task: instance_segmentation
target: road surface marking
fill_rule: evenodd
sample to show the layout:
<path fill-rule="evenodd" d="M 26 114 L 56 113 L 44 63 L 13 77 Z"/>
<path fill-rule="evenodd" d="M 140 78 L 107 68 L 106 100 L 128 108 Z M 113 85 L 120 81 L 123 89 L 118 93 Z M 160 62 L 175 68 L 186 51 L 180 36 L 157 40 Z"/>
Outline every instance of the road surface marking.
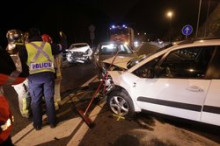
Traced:
<path fill-rule="evenodd" d="M 89 129 L 89 128 L 86 123 L 83 123 L 82 125 L 74 135 L 67 145 L 68 146 L 78 146 L 85 135 Z M 93 122 L 94 121 L 95 121 L 96 118 L 102 109 L 105 104 L 105 102 L 100 103 L 102 104 L 96 106 L 92 111 L 89 116 Z"/>
<path fill-rule="evenodd" d="M 120 119 L 126 120 L 125 119 L 125 117 L 120 115 L 114 114 L 112 115 L 118 119 L 115 121 L 120 121 Z"/>
<path fill-rule="evenodd" d="M 53 134 L 56 134 L 56 130 L 57 128 L 60 133 L 60 130 L 68 131 L 65 135 L 65 136 L 69 136 L 69 132 L 71 134 L 74 130 L 76 127 L 71 126 L 73 125 L 73 123 L 71 124 L 72 121 L 76 122 L 74 125 L 78 126 L 77 125 L 83 120 L 79 117 L 69 120 L 69 121 L 65 121 L 61 122 L 63 124 L 58 124 L 56 128 L 55 129 L 51 129 L 49 126 L 45 126 L 39 131 L 34 130 L 32 122 L 19 132 L 12 137 L 12 142 L 16 145 L 37 145 L 37 143 L 39 144 L 42 142 L 46 142 L 49 140 L 54 140 L 54 135 Z M 81 87 L 83 87 L 87 86 L 90 82 L 94 81 L 97 77 L 98 76 L 94 76 L 82 85 Z M 40 137 L 43 135 L 46 137 L 40 138 L 35 138 L 38 137 L 40 136 L 38 135 L 42 135 Z M 45 132 L 49 133 L 50 132 L 54 133 L 52 134 L 48 134 L 46 135 L 44 134 Z M 43 122 L 46 117 L 46 115 L 43 115 Z M 48 137 L 47 135 L 51 135 L 53 136 L 53 138 L 52 137 Z M 36 142 L 34 143 L 33 139 L 36 139 Z M 62 136 L 58 134 L 59 135 L 55 137 L 60 137 Z M 72 128 L 68 127 L 68 125 L 72 127 Z M 70 123 L 68 122 L 71 121 L 71 122 Z M 25 137 L 29 136 L 28 137 L 28 138 Z M 58 128 L 61 127 L 63 128 Z M 63 133 L 62 131 L 61 133 Z M 66 128 L 68 129 L 65 129 Z M 32 138 L 29 138 L 30 137 Z M 29 144 L 30 143 L 32 144 Z"/>
<path fill-rule="evenodd" d="M 28 125 L 23 129 L 15 135 L 12 137 L 12 141 L 14 145 L 15 144 L 21 140 L 26 136 L 32 131 L 34 130 L 33 125 L 32 123 Z M 47 116 L 43 115 L 42 121 L 46 118 L 46 117 Z"/>
<path fill-rule="evenodd" d="M 72 96 L 75 96 L 71 94 L 69 94 L 69 95 L 63 98 L 59 103 L 59 105 L 63 105 L 64 104 L 72 98 Z M 89 85 L 89 83 L 90 83 L 96 79 L 97 77 L 97 75 L 96 75 L 87 81 L 82 85 L 81 86 L 81 87 L 85 87 Z"/>
<path fill-rule="evenodd" d="M 96 75 L 90 79 L 81 86 L 82 87 L 88 86 L 88 84 L 95 80 L 97 77 L 97 75 Z"/>
<path fill-rule="evenodd" d="M 59 123 L 57 127 L 53 129 L 51 129 L 49 125 L 45 126 L 40 130 L 39 131 L 33 130 L 30 132 L 26 138 L 24 138 L 16 143 L 13 143 L 17 146 L 22 146 L 39 145 L 45 143 L 47 143 L 56 139 L 61 139 L 70 136 L 80 123 L 83 120 L 79 117 L 75 118 L 73 118 L 69 120 L 64 121 Z"/>

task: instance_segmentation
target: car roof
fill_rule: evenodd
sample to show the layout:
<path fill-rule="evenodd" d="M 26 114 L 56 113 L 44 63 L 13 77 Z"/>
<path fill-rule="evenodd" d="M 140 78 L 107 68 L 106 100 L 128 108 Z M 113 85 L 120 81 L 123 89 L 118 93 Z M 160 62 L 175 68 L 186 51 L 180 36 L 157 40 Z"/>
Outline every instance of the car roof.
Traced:
<path fill-rule="evenodd" d="M 179 46 L 183 46 L 181 45 L 186 46 L 184 45 L 191 46 L 199 46 L 203 45 L 201 46 L 210 45 L 219 45 L 220 43 L 220 39 L 190 39 L 192 40 L 188 39 L 190 40 L 186 40 L 178 42 L 174 42 L 173 44 Z"/>
<path fill-rule="evenodd" d="M 151 57 L 155 58 L 160 55 L 166 53 L 166 52 L 178 49 L 187 47 L 191 47 L 208 46 L 220 46 L 220 39 L 198 39 L 194 40 L 186 40 L 178 42 L 174 42 L 171 44 L 173 44 L 172 46 L 165 49 L 161 49 L 163 50 L 156 53 L 149 57 L 148 57 L 141 62 L 134 66 L 129 69 L 129 72 L 131 72 L 138 68 L 147 62 L 147 60 L 152 60 L 150 59 Z"/>

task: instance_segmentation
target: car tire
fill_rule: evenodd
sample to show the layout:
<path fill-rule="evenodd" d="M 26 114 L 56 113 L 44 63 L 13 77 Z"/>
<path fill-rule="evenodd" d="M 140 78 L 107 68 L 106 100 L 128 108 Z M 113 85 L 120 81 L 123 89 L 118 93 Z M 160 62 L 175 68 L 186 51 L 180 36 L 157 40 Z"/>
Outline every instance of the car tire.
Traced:
<path fill-rule="evenodd" d="M 130 97 L 126 92 L 127 91 L 121 90 L 117 90 L 119 91 L 114 91 L 110 93 L 107 99 L 107 102 L 109 107 L 113 113 L 121 116 L 129 117 L 133 117 L 135 113 L 133 103 Z"/>

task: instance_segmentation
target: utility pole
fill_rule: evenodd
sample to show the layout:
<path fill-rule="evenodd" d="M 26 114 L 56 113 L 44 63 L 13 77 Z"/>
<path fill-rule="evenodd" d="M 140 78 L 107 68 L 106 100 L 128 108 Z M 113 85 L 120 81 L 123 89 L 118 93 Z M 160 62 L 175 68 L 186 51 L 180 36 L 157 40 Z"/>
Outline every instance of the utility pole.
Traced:
<path fill-rule="evenodd" d="M 95 27 L 92 23 L 89 27 L 90 34 L 91 46 L 92 50 L 94 46 L 95 32 Z"/>
<path fill-rule="evenodd" d="M 200 16 L 201 8 L 202 0 L 200 0 L 199 3 L 199 8 L 197 21 L 196 34 L 196 39 L 198 35 L 198 30 L 199 26 Z"/>
<path fill-rule="evenodd" d="M 174 13 L 172 12 L 174 11 L 169 10 L 166 14 L 166 15 L 169 19 L 170 27 L 169 38 L 169 42 L 171 42 L 171 40 L 172 38 L 171 39 L 172 35 L 171 37 L 172 33 L 172 29 L 173 31 L 172 26 L 172 18 Z"/>
<path fill-rule="evenodd" d="M 210 0 L 208 0 L 208 8 L 206 17 L 205 28 L 204 37 L 206 37 L 207 31 L 208 20 L 207 22 L 208 18 L 210 9 Z"/>

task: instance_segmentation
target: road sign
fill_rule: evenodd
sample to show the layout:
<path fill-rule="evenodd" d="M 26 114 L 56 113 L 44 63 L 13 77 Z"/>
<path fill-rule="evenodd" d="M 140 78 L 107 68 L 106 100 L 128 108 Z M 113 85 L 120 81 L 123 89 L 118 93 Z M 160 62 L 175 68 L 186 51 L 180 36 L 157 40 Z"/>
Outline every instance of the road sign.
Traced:
<path fill-rule="evenodd" d="M 90 39 L 93 41 L 95 39 L 95 35 L 94 30 L 95 32 L 95 27 L 92 23 L 89 27 L 90 35 Z"/>
<path fill-rule="evenodd" d="M 95 34 L 94 33 L 90 33 L 90 39 L 93 40 L 95 39 Z"/>
<path fill-rule="evenodd" d="M 89 27 L 89 31 L 92 32 L 96 31 L 95 30 L 95 26 L 91 24 Z"/>
<path fill-rule="evenodd" d="M 192 35 L 193 29 L 191 25 L 185 25 L 182 29 L 182 34 L 186 36 L 190 35 L 191 33 Z"/>

